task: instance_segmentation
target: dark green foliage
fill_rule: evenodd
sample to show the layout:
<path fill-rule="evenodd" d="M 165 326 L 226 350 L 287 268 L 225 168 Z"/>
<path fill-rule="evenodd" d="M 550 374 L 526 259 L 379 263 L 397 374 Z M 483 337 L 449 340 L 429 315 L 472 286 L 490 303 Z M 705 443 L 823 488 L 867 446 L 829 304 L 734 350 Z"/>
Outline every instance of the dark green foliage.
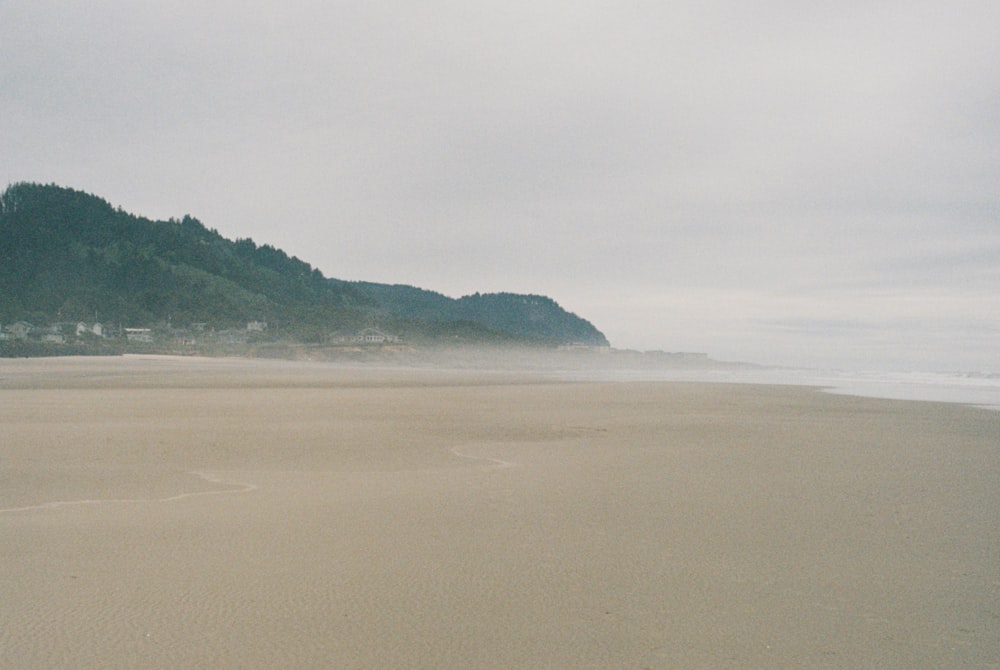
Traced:
<path fill-rule="evenodd" d="M 251 319 L 304 324 L 337 323 L 360 318 L 359 307 L 371 307 L 369 300 L 350 288 L 331 286 L 323 275 L 308 264 L 268 245 L 258 246 L 250 239 L 231 242 L 188 215 L 181 220 L 153 221 L 125 213 L 97 197 L 66 188 L 21 183 L 10 186 L 0 197 L 0 320 L 7 322 L 23 318 L 71 320 L 99 320 L 127 325 L 154 324 L 170 319 L 176 324 L 207 321 L 218 327 L 238 326 Z"/>
<path fill-rule="evenodd" d="M 505 293 L 483 294 L 477 293 L 457 299 L 458 307 L 465 318 L 492 328 L 517 334 L 530 335 L 565 342 L 601 346 L 608 346 L 608 342 L 604 335 L 589 322 L 564 310 L 553 300 L 545 296 Z"/>
<path fill-rule="evenodd" d="M 244 328 L 249 320 L 269 323 L 266 338 L 321 344 L 334 334 L 349 335 L 372 322 L 409 342 L 519 344 L 548 345 L 561 343 L 608 344 L 603 335 L 587 321 L 565 311 L 548 297 L 504 293 L 466 296 L 457 300 L 415 287 L 329 280 L 318 269 L 271 246 L 248 239 L 227 240 L 192 217 L 155 221 L 132 215 L 95 196 L 54 185 L 20 183 L 9 186 L 0 196 L 0 324 L 23 320 L 40 324 L 99 321 L 115 327 L 155 327 L 165 334 L 167 324 L 179 327 L 205 322 L 215 329 Z M 8 345 L 0 355 L 23 355 L 41 350 L 22 343 Z"/>
<path fill-rule="evenodd" d="M 557 343 L 575 343 L 599 346 L 608 346 L 605 336 L 589 322 L 564 310 L 553 300 L 543 296 L 506 293 L 476 294 L 453 299 L 438 293 L 404 285 L 392 285 L 364 282 L 349 283 L 330 280 L 337 285 L 352 286 L 378 302 L 388 314 L 401 319 L 417 319 L 430 323 L 476 324 L 487 332 L 501 332 L 516 336 Z"/>
<path fill-rule="evenodd" d="M 19 358 L 75 355 L 90 356 L 112 356 L 124 353 L 124 345 L 118 342 L 104 341 L 78 342 L 69 347 L 65 345 L 38 341 L 17 340 L 0 341 L 0 358 Z"/>

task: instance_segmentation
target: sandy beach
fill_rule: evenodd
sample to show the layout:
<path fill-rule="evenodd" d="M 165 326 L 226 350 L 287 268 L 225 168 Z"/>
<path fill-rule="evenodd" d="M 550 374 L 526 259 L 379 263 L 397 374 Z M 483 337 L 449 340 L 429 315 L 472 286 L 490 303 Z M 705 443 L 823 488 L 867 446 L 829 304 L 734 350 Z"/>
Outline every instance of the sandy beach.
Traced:
<path fill-rule="evenodd" d="M 1000 413 L 958 405 L 837 396 L 806 388 L 698 383 L 559 382 L 522 372 L 399 369 L 269 361 L 127 357 L 120 358 L 0 360 L 0 668 L 1000 668 Z"/>

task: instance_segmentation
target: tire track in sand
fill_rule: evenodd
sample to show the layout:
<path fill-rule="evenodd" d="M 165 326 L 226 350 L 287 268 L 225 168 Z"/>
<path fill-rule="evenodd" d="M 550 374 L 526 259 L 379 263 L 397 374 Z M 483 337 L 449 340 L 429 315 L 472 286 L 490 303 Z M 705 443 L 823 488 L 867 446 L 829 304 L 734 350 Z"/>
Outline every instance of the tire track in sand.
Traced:
<path fill-rule="evenodd" d="M 20 507 L 0 508 L 0 513 L 10 513 L 54 509 L 61 507 L 85 505 L 110 504 L 135 504 L 171 502 L 193 497 L 239 493 L 243 493 L 258 489 L 256 485 L 243 482 L 227 481 L 207 473 L 194 471 L 189 473 L 208 482 L 225 486 L 240 487 L 225 489 L 184 493 L 162 498 L 128 498 L 88 499 L 57 501 L 53 501 Z"/>
<path fill-rule="evenodd" d="M 498 468 L 509 468 L 518 467 L 517 463 L 489 457 L 475 456 L 463 453 L 454 448 L 449 451 L 459 457 L 474 460 L 486 461 L 492 463 Z"/>

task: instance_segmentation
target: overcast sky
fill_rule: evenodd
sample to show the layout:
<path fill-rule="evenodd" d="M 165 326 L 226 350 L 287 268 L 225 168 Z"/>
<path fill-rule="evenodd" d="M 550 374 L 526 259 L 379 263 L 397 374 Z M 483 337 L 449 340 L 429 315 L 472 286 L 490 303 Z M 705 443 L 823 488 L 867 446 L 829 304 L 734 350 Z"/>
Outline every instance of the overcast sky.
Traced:
<path fill-rule="evenodd" d="M 993 0 L 855 2 L 697 0 L 600 2 L 539 0 L 387 2 L 271 1 L 0 0 L 0 188 L 15 181 L 53 182 L 97 194 L 119 207 L 154 219 L 190 214 L 226 236 L 272 244 L 338 278 L 412 284 L 451 295 L 504 291 L 546 294 L 599 327 L 617 348 L 703 351 L 722 359 L 849 368 L 1000 370 L 1000 4 Z"/>

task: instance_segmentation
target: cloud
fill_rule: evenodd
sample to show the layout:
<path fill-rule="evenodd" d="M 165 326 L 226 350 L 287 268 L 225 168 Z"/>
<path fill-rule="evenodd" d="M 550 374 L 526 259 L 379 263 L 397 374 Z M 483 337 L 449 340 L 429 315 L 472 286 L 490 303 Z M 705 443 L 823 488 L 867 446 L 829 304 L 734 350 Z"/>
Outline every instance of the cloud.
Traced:
<path fill-rule="evenodd" d="M 548 293 L 610 334 L 614 344 L 758 353 L 777 331 L 791 343 L 794 331 L 776 324 L 870 323 L 882 316 L 884 293 L 913 295 L 915 320 L 884 322 L 887 331 L 953 329 L 957 342 L 966 326 L 993 333 L 994 319 L 934 321 L 948 303 L 989 315 L 999 292 L 1000 136 L 1000 7 L 986 1 L 845 3 L 759 2 L 592 3 L 538 2 L 321 3 L 306 0 L 197 3 L 58 2 L 0 3 L 0 155 L 5 156 L 1 179 L 53 181 L 92 191 L 141 214 L 162 218 L 190 213 L 229 236 L 247 236 L 285 248 L 332 276 L 413 283 L 452 294 L 492 289 Z M 685 309 L 683 338 L 666 313 Z M 978 346 L 983 360 L 1000 356 L 986 337 Z"/>

